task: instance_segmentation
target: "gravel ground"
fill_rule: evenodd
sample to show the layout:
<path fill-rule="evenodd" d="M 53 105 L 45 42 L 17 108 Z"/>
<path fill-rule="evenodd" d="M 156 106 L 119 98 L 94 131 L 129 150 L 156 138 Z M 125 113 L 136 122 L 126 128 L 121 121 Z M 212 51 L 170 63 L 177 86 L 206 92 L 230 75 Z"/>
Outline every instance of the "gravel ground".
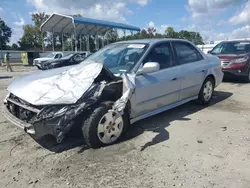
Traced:
<path fill-rule="evenodd" d="M 95 150 L 86 148 L 80 136 L 72 135 L 62 144 L 58 145 L 50 138 L 36 141 L 9 122 L 0 114 L 0 187 L 38 187 L 53 187 L 68 188 L 72 187 L 89 188 L 105 187 L 109 188 L 122 187 L 136 188 L 141 187 L 146 188 L 155 187 L 159 188 L 168 187 L 203 188 L 250 188 L 250 151 L 249 147 L 250 139 L 250 84 L 230 82 L 224 82 L 217 88 L 210 106 L 204 107 L 192 102 L 139 122 L 133 125 L 121 143 L 111 146 Z M 14 67 L 14 73 L 7 73 L 1 66 L 0 71 L 0 96 L 1 102 L 6 94 L 5 88 L 13 78 L 36 71 L 33 67 Z"/>

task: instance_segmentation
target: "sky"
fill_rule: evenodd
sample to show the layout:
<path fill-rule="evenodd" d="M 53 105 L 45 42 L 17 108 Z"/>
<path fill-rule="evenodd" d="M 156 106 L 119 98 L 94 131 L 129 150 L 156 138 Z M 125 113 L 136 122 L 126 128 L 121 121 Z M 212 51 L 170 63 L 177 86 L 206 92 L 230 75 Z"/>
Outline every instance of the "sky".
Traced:
<path fill-rule="evenodd" d="M 93 18 L 112 21 L 125 23 L 140 27 L 141 29 L 154 26 L 159 33 L 163 33 L 168 26 L 173 27 L 177 32 L 183 29 L 187 30 L 200 32 L 204 40 L 221 40 L 239 38 L 250 38 L 250 0 L 0 0 L 0 17 L 5 21 L 7 25 L 11 27 L 13 32 L 12 34 L 11 43 L 16 43 L 23 34 L 23 25 L 28 24 L 32 24 L 31 15 L 34 12 L 45 12 L 49 14 L 53 13 L 70 14 L 80 14 L 85 17 Z"/>

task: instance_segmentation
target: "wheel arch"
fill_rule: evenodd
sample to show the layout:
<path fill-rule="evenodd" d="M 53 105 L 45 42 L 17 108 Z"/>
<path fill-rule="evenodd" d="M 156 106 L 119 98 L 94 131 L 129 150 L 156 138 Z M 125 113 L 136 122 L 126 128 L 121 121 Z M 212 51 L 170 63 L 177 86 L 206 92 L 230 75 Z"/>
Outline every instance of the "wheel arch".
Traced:
<path fill-rule="evenodd" d="M 215 76 L 212 74 L 208 74 L 210 75 L 207 75 L 206 79 L 204 81 L 208 78 L 212 78 L 214 86 L 215 86 L 216 82 Z"/>

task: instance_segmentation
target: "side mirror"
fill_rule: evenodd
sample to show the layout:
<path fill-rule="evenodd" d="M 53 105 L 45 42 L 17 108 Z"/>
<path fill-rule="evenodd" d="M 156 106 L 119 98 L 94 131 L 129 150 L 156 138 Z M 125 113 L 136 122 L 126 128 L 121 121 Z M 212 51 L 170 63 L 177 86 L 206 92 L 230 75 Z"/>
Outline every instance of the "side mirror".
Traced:
<path fill-rule="evenodd" d="M 210 50 L 206 52 L 208 53 L 206 54 L 211 54 L 211 50 Z"/>
<path fill-rule="evenodd" d="M 147 64 L 146 62 L 142 68 L 138 70 L 137 75 L 148 73 L 150 73 L 155 72 L 160 70 L 160 66 L 159 63 L 155 62 L 147 62 Z"/>

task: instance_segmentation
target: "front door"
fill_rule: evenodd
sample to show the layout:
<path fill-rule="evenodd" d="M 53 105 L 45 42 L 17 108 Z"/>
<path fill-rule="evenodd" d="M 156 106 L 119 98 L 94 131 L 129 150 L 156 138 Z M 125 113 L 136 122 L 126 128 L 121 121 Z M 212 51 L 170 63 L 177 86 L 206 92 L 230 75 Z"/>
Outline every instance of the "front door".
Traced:
<path fill-rule="evenodd" d="M 136 87 L 135 94 L 135 99 L 136 103 L 132 108 L 136 110 L 132 113 L 137 117 L 161 108 L 167 105 L 173 104 L 173 103 L 177 102 L 179 98 L 180 82 L 179 78 L 180 74 L 180 67 L 176 66 L 172 66 L 174 60 L 172 51 L 170 43 L 166 42 L 157 45 L 152 48 L 147 56 L 143 62 L 144 65 L 147 62 L 156 62 L 160 64 L 160 70 L 156 72 L 146 74 L 138 75 L 135 80 Z"/>
<path fill-rule="evenodd" d="M 177 42 L 172 42 L 173 46 L 175 50 L 178 62 L 180 66 L 181 78 L 181 87 L 180 96 L 179 100 L 184 100 L 194 96 L 197 96 L 203 83 L 208 70 L 208 65 L 198 50 L 188 42 L 183 42 L 179 41 Z"/>

